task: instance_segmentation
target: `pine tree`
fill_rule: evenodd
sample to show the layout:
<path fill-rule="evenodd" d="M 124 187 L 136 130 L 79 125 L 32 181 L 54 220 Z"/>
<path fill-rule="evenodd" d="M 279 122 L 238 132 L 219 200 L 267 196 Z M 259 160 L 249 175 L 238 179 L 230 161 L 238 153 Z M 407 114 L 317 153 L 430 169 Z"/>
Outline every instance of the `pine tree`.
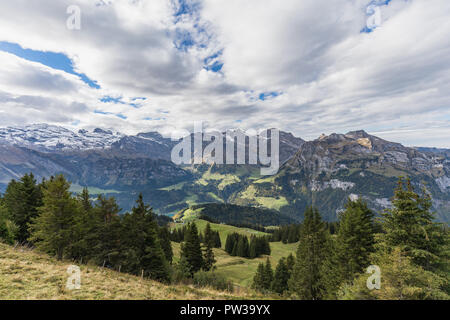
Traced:
<path fill-rule="evenodd" d="M 327 250 L 327 230 L 324 223 L 321 218 L 318 210 L 310 207 L 305 212 L 305 218 L 301 229 L 300 238 L 295 265 L 289 283 L 289 289 L 301 299 L 306 300 L 315 300 L 323 298 L 325 287 L 323 281 L 324 276 L 322 266 L 329 253 Z"/>
<path fill-rule="evenodd" d="M 206 242 L 205 247 L 203 260 L 204 262 L 203 268 L 205 271 L 209 271 L 213 269 L 214 269 L 214 265 L 216 261 L 214 255 L 214 253 L 212 249 L 213 240 L 212 239 L 208 242 Z"/>
<path fill-rule="evenodd" d="M 287 259 L 284 258 L 280 259 L 277 266 L 275 270 L 274 277 L 271 286 L 272 291 L 277 293 L 281 295 L 282 294 L 288 289 L 288 283 L 290 275 L 288 268 L 285 261 Z"/>
<path fill-rule="evenodd" d="M 255 236 L 253 234 L 251 237 L 249 248 L 249 257 L 250 259 L 254 259 L 254 258 L 258 257 L 257 244 L 257 240 Z"/>
<path fill-rule="evenodd" d="M 219 232 L 217 230 L 214 234 L 214 247 L 217 248 L 221 248 L 222 246 L 222 245 Z"/>
<path fill-rule="evenodd" d="M 90 199 L 89 191 L 87 187 L 84 187 L 81 194 L 78 195 L 78 200 L 79 200 L 81 204 L 83 209 L 87 212 L 93 209 L 93 207 L 92 203 Z"/>
<path fill-rule="evenodd" d="M 376 299 L 381 300 L 450 300 L 449 294 L 442 289 L 446 283 L 446 279 L 413 263 L 412 258 L 399 247 L 392 247 L 387 250 L 383 249 L 376 253 L 373 258 L 375 264 L 381 269 L 381 285 L 379 290 L 368 290 L 367 283 L 372 274 L 364 273 L 357 276 L 352 283 L 344 286 L 340 299 L 349 300 L 372 300 Z"/>
<path fill-rule="evenodd" d="M 249 255 L 249 249 L 248 238 L 245 236 L 240 236 L 237 244 L 237 248 L 236 255 L 240 257 L 248 257 Z"/>
<path fill-rule="evenodd" d="M 37 247 L 49 253 L 55 254 L 58 260 L 62 260 L 66 248 L 70 246 L 73 240 L 73 228 L 76 214 L 80 209 L 76 200 L 71 195 L 69 189 L 71 184 L 66 181 L 63 175 L 58 175 L 56 178 L 46 183 L 43 193 L 43 206 L 38 207 L 39 215 L 31 219 L 32 223 L 30 227 L 31 235 L 30 240 L 35 242 Z"/>
<path fill-rule="evenodd" d="M 87 188 L 83 188 L 82 194 L 77 195 L 77 200 L 79 204 L 79 209 L 74 218 L 73 235 L 72 234 L 73 240 L 71 244 L 67 249 L 67 256 L 73 259 L 80 259 L 80 261 L 87 261 L 94 256 L 94 252 L 92 244 L 96 242 L 98 220 L 93 208 L 92 202 L 90 200 L 90 196 Z"/>
<path fill-rule="evenodd" d="M 291 274 L 294 268 L 295 263 L 295 259 L 292 253 L 286 258 L 286 265 L 289 272 L 289 274 Z"/>
<path fill-rule="evenodd" d="M 231 255 L 234 247 L 234 236 L 229 234 L 226 239 L 225 250 L 227 253 Z"/>
<path fill-rule="evenodd" d="M 124 235 L 125 239 L 124 246 L 127 255 L 123 262 L 124 270 L 137 274 L 142 270 L 148 276 L 152 279 L 166 282 L 170 280 L 170 272 L 168 264 L 158 236 L 158 226 L 152 209 L 144 203 L 142 194 L 140 194 L 130 214 L 125 215 L 123 222 L 124 228 Z"/>
<path fill-rule="evenodd" d="M 352 280 L 357 273 L 363 272 L 370 264 L 370 255 L 374 250 L 374 238 L 373 215 L 372 211 L 367 206 L 367 204 L 360 199 L 353 201 L 349 199 L 346 205 L 346 209 L 340 216 L 339 230 L 337 236 L 337 247 L 336 254 L 341 273 L 342 279 L 348 281 Z"/>
<path fill-rule="evenodd" d="M 165 255 L 166 259 L 169 263 L 170 264 L 172 264 L 173 256 L 173 252 L 170 237 L 170 232 L 168 228 L 166 227 L 162 227 L 160 228 L 159 229 L 159 233 L 160 243 Z"/>
<path fill-rule="evenodd" d="M 6 243 L 11 244 L 13 244 L 17 236 L 18 231 L 18 227 L 14 224 L 6 207 L 3 202 L 3 199 L 0 199 L 0 240 L 2 240 Z"/>
<path fill-rule="evenodd" d="M 261 263 L 259 264 L 258 265 L 257 270 L 253 279 L 252 287 L 256 290 L 262 292 L 266 290 L 265 285 L 264 277 L 265 271 L 264 265 L 265 264 Z"/>
<path fill-rule="evenodd" d="M 205 228 L 204 233 L 203 241 L 202 242 L 206 244 L 212 242 L 213 240 L 213 234 L 211 228 L 210 223 L 208 222 Z"/>
<path fill-rule="evenodd" d="M 406 179 L 406 187 L 402 178 L 400 178 L 394 194 L 393 202 L 393 208 L 386 211 L 383 215 L 384 228 L 386 233 L 385 238 L 387 245 L 392 247 L 399 246 L 404 253 L 411 257 L 413 262 L 427 270 L 431 270 L 438 265 L 441 259 L 442 251 L 445 241 L 441 226 L 433 222 L 434 216 L 430 211 L 431 205 L 431 197 L 424 189 L 421 196 L 415 193 L 410 180 Z"/>
<path fill-rule="evenodd" d="M 234 244 L 231 254 L 231 256 L 237 256 L 238 250 L 239 240 L 236 241 L 236 239 L 234 240 Z"/>
<path fill-rule="evenodd" d="M 264 270 L 263 285 L 266 290 L 270 290 L 273 280 L 273 271 L 271 265 L 270 259 L 268 257 L 266 260 L 266 265 L 265 263 Z"/>
<path fill-rule="evenodd" d="M 37 217 L 38 213 L 38 209 L 42 204 L 42 194 L 40 186 L 36 184 L 36 181 L 32 173 L 26 174 L 18 181 L 12 180 L 8 185 L 5 195 L 5 204 L 12 221 L 18 228 L 16 236 L 19 242 L 24 242 L 28 241 L 30 236 L 29 229 L 29 225 L 33 218 Z"/>
<path fill-rule="evenodd" d="M 195 223 L 190 223 L 187 229 L 183 245 L 181 248 L 181 256 L 185 258 L 189 266 L 191 277 L 195 273 L 201 269 L 204 264 L 202 254 L 201 247 L 198 235 L 198 231 Z"/>
<path fill-rule="evenodd" d="M 123 259 L 123 241 L 124 235 L 122 221 L 119 215 L 120 209 L 114 197 L 106 198 L 100 195 L 93 210 L 93 214 L 95 218 L 94 231 L 91 233 L 93 240 L 91 240 L 94 259 L 97 264 L 113 267 L 119 265 Z"/>

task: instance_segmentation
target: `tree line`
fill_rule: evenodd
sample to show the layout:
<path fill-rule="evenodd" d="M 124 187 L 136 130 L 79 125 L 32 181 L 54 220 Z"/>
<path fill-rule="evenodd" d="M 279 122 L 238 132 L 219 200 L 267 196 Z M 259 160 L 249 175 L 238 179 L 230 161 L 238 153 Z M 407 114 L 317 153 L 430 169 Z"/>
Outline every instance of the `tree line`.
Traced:
<path fill-rule="evenodd" d="M 106 198 L 100 194 L 94 204 L 86 187 L 78 196 L 73 196 L 70 190 L 70 184 L 61 174 L 37 184 L 32 174 L 27 174 L 18 181 L 13 180 L 9 184 L 1 201 L 3 226 L 12 225 L 1 237 L 11 243 L 15 241 L 36 247 L 60 260 L 67 259 L 109 267 L 120 271 L 140 275 L 164 282 L 170 281 L 170 266 L 173 257 L 168 228 L 159 227 L 152 209 L 144 203 L 141 193 L 131 211 L 119 216 L 120 209 L 114 198 Z"/>
<path fill-rule="evenodd" d="M 259 265 L 253 280 L 253 287 L 262 292 L 270 291 L 295 298 L 311 300 L 334 299 L 449 299 L 449 234 L 445 226 L 434 222 L 434 216 L 431 212 L 431 197 L 424 188 L 420 195 L 416 193 L 409 179 L 400 178 L 392 202 L 392 208 L 383 212 L 378 222 L 375 218 L 374 214 L 363 200 L 359 199 L 355 201 L 348 200 L 344 211 L 340 214 L 335 235 L 331 235 L 329 229 L 317 209 L 310 207 L 305 211 L 304 220 L 299 229 L 299 243 L 295 259 L 291 257 L 280 260 L 274 273 L 269 260 L 264 264 Z M 381 287 L 377 290 L 370 290 L 367 285 L 370 274 L 365 272 L 370 265 L 377 265 L 381 271 Z"/>
<path fill-rule="evenodd" d="M 258 257 L 262 255 L 270 255 L 271 251 L 269 242 L 267 237 L 264 236 L 260 237 L 253 235 L 250 238 L 250 242 L 247 236 L 237 233 L 228 234 L 225 245 L 225 250 L 228 254 L 232 256 L 236 256 L 253 259 Z"/>
<path fill-rule="evenodd" d="M 199 235 L 200 243 L 206 244 L 211 241 L 213 248 L 221 248 L 222 245 L 219 232 L 212 230 L 209 223 L 208 223 L 203 233 L 199 232 L 198 237 Z M 188 230 L 188 225 L 181 226 L 183 227 L 176 228 L 171 231 L 170 236 L 171 241 L 179 243 L 183 242 L 185 238 L 186 233 Z"/>

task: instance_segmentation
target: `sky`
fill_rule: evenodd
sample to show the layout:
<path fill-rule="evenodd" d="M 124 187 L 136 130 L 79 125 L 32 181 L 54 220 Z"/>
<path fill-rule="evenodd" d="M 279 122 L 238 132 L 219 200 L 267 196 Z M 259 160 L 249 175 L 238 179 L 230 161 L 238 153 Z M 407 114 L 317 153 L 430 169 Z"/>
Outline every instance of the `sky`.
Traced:
<path fill-rule="evenodd" d="M 385 139 L 411 146 L 450 147 L 450 0 L 438 0 L 198 0 L 15 0 L 0 2 L 0 127 L 40 123 L 54 124 L 74 129 L 103 127 L 127 134 L 155 131 L 168 135 L 186 130 L 192 131 L 195 121 L 204 121 L 205 127 L 223 130 L 239 127 L 245 129 L 278 128 L 310 141 L 323 134 L 340 133 L 361 129 Z"/>

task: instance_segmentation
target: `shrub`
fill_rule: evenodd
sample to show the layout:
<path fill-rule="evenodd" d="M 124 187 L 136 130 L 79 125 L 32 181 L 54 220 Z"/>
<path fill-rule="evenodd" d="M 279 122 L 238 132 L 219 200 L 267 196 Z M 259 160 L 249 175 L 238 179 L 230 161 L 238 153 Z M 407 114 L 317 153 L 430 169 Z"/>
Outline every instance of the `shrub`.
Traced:
<path fill-rule="evenodd" d="M 198 287 L 210 287 L 216 289 L 216 290 L 232 292 L 233 290 L 233 283 L 225 278 L 225 277 L 218 274 L 214 272 L 209 272 L 201 271 L 194 274 L 193 284 Z"/>

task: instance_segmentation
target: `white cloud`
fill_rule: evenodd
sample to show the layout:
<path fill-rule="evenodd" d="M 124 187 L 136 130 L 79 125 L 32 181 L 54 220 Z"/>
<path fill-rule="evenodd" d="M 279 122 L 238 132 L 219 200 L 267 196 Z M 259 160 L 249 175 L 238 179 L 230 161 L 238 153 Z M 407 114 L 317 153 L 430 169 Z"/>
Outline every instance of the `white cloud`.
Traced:
<path fill-rule="evenodd" d="M 82 127 L 106 126 L 128 133 L 156 129 L 166 133 L 182 128 L 190 128 L 195 120 L 207 120 L 210 125 L 222 129 L 236 126 L 236 120 L 242 120 L 242 127 L 280 127 L 308 139 L 316 138 L 320 133 L 343 132 L 358 129 L 365 129 L 393 140 L 411 145 L 450 146 L 447 138 L 450 125 L 450 20 L 450 3 L 446 0 L 394 0 L 387 6 L 382 6 L 382 25 L 370 33 L 359 33 L 365 27 L 367 0 L 337 1 L 313 0 L 258 1 L 218 0 L 188 1 L 199 8 L 194 14 L 174 17 L 174 1 L 164 0 L 140 1 L 133 0 L 97 1 L 14 0 L 0 2 L 0 40 L 17 43 L 24 47 L 42 51 L 63 52 L 74 61 L 75 69 L 101 84 L 101 91 L 90 88 L 76 77 L 4 54 L 0 54 L 0 125 L 41 121 L 67 125 L 77 120 Z M 78 4 L 82 10 L 82 30 L 72 32 L 66 28 L 66 9 L 69 4 Z M 98 102 L 102 96 L 122 97 L 128 103 L 132 97 L 147 97 L 135 109 L 129 105 Z M 224 63 L 221 73 L 204 70 L 204 59 L 218 52 L 223 53 L 212 60 Z M 281 92 L 279 96 L 262 101 L 257 98 L 261 92 Z M 177 49 L 182 40 L 180 34 L 196 44 Z"/>

